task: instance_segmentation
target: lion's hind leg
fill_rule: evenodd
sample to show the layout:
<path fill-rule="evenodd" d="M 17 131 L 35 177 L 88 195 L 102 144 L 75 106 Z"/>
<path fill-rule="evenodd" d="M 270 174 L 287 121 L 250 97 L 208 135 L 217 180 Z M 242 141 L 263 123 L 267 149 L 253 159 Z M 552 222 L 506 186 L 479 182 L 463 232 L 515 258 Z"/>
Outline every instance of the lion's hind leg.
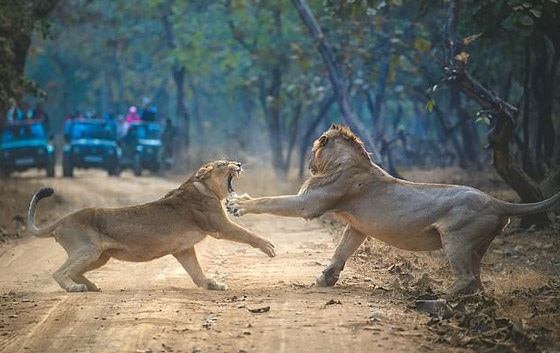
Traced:
<path fill-rule="evenodd" d="M 480 217 L 476 220 L 467 225 L 444 230 L 441 234 L 443 249 L 448 260 L 454 277 L 454 283 L 450 293 L 454 294 L 470 294 L 482 290 L 482 284 L 480 278 L 480 266 L 481 260 L 486 250 L 496 234 L 498 219 Z"/>
<path fill-rule="evenodd" d="M 219 283 L 215 280 L 211 278 L 206 277 L 199 263 L 197 258 L 196 253 L 194 246 L 178 253 L 172 255 L 178 260 L 197 286 L 210 290 L 227 290 L 227 286 L 223 283 Z"/>

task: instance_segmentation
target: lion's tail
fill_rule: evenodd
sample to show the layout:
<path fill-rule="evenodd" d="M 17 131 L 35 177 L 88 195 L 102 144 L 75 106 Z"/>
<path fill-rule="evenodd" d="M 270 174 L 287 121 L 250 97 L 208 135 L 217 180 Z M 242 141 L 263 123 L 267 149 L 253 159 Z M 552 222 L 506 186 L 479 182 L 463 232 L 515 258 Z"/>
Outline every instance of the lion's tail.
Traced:
<path fill-rule="evenodd" d="M 560 191 L 553 196 L 545 200 L 536 203 L 516 204 L 498 200 L 502 210 L 502 212 L 508 216 L 521 216 L 531 214 L 539 213 L 544 211 L 560 203 Z"/>
<path fill-rule="evenodd" d="M 45 228 L 41 229 L 37 228 L 33 223 L 36 206 L 41 199 L 49 197 L 53 195 L 54 191 L 52 188 L 42 188 L 34 194 L 30 204 L 28 215 L 28 224 L 27 228 L 28 232 L 35 236 L 44 238 L 52 236 L 52 232 L 59 224 L 63 220 L 60 220 L 49 226 Z"/>

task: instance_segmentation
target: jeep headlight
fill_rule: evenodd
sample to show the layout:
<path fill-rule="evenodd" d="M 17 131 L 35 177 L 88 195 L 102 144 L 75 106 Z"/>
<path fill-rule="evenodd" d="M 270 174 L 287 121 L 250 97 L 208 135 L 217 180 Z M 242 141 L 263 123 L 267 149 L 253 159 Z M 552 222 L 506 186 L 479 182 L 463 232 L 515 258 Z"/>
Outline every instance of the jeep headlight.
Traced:
<path fill-rule="evenodd" d="M 143 147 L 142 145 L 138 145 L 137 147 L 136 145 L 136 150 L 137 152 L 141 152 L 143 151 Z"/>
<path fill-rule="evenodd" d="M 47 145 L 46 150 L 48 154 L 53 153 L 54 149 L 55 148 L 51 145 Z"/>

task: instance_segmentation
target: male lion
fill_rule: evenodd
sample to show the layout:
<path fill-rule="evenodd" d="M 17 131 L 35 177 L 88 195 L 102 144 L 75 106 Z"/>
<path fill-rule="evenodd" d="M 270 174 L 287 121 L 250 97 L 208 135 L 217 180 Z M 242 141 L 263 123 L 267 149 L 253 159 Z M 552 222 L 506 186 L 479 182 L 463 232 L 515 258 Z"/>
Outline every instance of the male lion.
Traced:
<path fill-rule="evenodd" d="M 98 287 L 84 276 L 85 272 L 101 267 L 112 257 L 121 260 L 138 262 L 151 260 L 170 254 L 180 262 L 197 286 L 213 290 L 227 290 L 226 285 L 217 282 L 204 274 L 197 259 L 194 246 L 208 235 L 220 239 L 225 239 L 250 245 L 261 250 L 271 257 L 275 256 L 275 247 L 273 243 L 231 222 L 228 218 L 221 203 L 228 193 L 233 193 L 231 182 L 234 175 L 238 176 L 242 170 L 240 163 L 228 161 L 217 161 L 204 165 L 184 183 L 157 201 L 135 206 L 116 208 L 86 208 L 65 217 L 48 227 L 41 229 L 34 227 L 33 220 L 36 206 L 39 200 L 53 195 L 53 188 L 43 188 L 36 193 L 31 201 L 28 216 L 28 231 L 39 238 L 53 236 L 68 253 L 68 260 L 52 275 L 62 288 L 70 292 L 97 291 Z"/>
<path fill-rule="evenodd" d="M 263 213 L 311 219 L 330 211 L 348 223 L 330 263 L 317 279 L 317 286 L 331 286 L 335 284 L 346 262 L 369 235 L 399 248 L 412 251 L 428 251 L 443 248 L 451 267 L 455 280 L 451 290 L 453 294 L 474 292 L 482 288 L 480 277 L 480 262 L 493 238 L 502 231 L 509 221 L 509 217 L 541 212 L 560 201 L 560 193 L 547 200 L 532 204 L 513 204 L 498 200 L 474 188 L 460 186 L 409 182 L 393 178 L 372 162 L 362 142 L 347 127 L 334 125 L 313 143 L 310 167 L 313 176 L 304 183 L 297 195 L 291 196 L 252 198 L 247 195 L 231 197 L 227 202 L 228 211 L 238 216 L 250 213 Z"/>

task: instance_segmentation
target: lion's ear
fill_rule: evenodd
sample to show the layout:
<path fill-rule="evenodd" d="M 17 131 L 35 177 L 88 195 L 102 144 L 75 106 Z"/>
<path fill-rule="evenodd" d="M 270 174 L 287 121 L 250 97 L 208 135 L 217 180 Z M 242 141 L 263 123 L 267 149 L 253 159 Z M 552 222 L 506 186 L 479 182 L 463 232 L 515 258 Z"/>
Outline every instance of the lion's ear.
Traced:
<path fill-rule="evenodd" d="M 196 172 L 195 177 L 195 178 L 200 179 L 205 179 L 208 175 L 213 169 L 213 166 L 206 166 L 201 168 Z"/>
<path fill-rule="evenodd" d="M 328 142 L 328 137 L 324 135 L 320 137 L 318 141 L 319 141 L 319 146 L 322 147 Z"/>

